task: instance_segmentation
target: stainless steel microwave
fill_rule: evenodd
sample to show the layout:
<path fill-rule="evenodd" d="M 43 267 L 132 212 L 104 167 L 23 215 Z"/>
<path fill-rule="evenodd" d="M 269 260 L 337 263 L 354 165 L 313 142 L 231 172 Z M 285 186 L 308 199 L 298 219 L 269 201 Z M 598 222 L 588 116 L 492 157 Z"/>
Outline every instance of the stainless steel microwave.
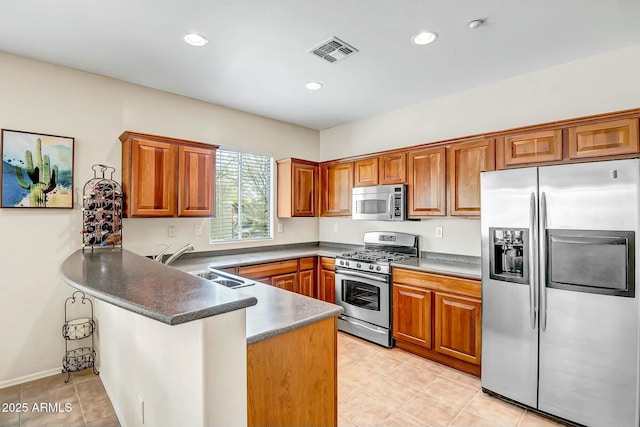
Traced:
<path fill-rule="evenodd" d="M 406 185 L 381 185 L 383 186 L 359 187 L 352 188 L 352 219 L 359 220 L 372 220 L 401 221 L 406 219 Z"/>

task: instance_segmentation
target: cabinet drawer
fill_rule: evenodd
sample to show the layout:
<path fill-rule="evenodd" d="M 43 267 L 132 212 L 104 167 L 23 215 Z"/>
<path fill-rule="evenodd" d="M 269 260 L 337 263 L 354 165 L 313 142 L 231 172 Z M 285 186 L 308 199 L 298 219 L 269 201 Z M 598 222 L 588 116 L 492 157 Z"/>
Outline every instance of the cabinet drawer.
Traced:
<path fill-rule="evenodd" d="M 466 279 L 408 270 L 393 268 L 393 282 L 441 291 L 480 298 L 481 296 L 481 283 L 477 280 Z"/>
<path fill-rule="evenodd" d="M 256 279 L 289 273 L 293 273 L 297 272 L 298 266 L 298 260 L 287 260 L 278 262 L 262 264 L 240 267 L 237 273 L 241 276 L 252 279 Z"/>
<path fill-rule="evenodd" d="M 314 257 L 309 257 L 307 258 L 303 258 L 299 259 L 299 268 L 301 271 L 304 270 L 310 270 L 314 268 Z"/>
<path fill-rule="evenodd" d="M 331 270 L 335 270 L 335 259 L 333 258 L 322 257 L 321 260 L 321 265 L 322 269 Z"/>

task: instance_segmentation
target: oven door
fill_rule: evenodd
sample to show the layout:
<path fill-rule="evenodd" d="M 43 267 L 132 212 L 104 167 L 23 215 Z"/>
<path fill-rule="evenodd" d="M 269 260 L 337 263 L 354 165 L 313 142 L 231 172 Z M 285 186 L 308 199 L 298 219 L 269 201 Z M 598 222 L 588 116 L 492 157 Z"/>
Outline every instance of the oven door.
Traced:
<path fill-rule="evenodd" d="M 390 328 L 390 302 L 389 281 L 388 276 L 363 273 L 364 272 L 338 270 L 335 275 L 336 291 L 336 303 L 344 307 L 344 315 L 360 320 L 385 328 Z"/>

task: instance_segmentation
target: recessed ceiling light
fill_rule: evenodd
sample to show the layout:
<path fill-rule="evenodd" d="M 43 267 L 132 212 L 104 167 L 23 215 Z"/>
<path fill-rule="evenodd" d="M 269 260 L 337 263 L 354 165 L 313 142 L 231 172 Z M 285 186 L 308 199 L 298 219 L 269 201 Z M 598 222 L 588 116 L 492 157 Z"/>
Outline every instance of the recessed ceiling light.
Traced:
<path fill-rule="evenodd" d="M 423 31 L 413 36 L 412 40 L 414 44 L 419 45 L 425 45 L 429 44 L 433 42 L 437 39 L 438 35 L 436 32 L 427 31 Z"/>
<path fill-rule="evenodd" d="M 183 36 L 183 40 L 190 45 L 194 46 L 199 47 L 206 45 L 208 43 L 208 39 L 202 35 L 195 33 L 188 33 Z"/>
<path fill-rule="evenodd" d="M 319 82 L 310 82 L 306 84 L 306 88 L 310 90 L 318 90 L 322 88 L 324 86 Z"/>
<path fill-rule="evenodd" d="M 484 24 L 484 20 L 480 19 L 475 19 L 477 20 L 473 20 L 468 23 L 468 27 L 471 29 L 474 29 Z"/>

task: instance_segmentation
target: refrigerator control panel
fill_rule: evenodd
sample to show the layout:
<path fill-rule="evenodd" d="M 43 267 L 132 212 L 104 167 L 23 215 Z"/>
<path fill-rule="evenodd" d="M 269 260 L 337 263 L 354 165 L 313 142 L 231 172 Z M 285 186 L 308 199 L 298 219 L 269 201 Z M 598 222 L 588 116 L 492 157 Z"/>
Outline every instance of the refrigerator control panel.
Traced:
<path fill-rule="evenodd" d="M 528 284 L 528 240 L 529 230 L 525 228 L 499 228 L 489 227 L 490 257 L 490 279 L 524 284 Z"/>

